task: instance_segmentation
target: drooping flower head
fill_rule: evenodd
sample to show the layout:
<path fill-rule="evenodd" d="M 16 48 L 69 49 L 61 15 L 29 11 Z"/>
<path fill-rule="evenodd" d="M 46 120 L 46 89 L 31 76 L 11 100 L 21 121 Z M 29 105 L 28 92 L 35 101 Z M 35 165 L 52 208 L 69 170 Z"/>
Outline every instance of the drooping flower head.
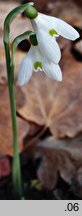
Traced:
<path fill-rule="evenodd" d="M 38 13 L 38 15 L 35 19 L 31 21 L 34 29 L 36 33 L 38 42 L 41 49 L 44 43 L 44 47 L 45 45 L 45 43 L 43 39 L 44 37 L 44 40 L 46 35 L 46 42 L 47 46 L 50 38 L 51 46 L 53 42 L 53 37 L 56 37 L 60 35 L 65 38 L 73 41 L 77 39 L 79 37 L 79 33 L 70 25 L 68 24 L 64 21 L 58 18 L 42 14 L 43 13 Z M 52 41 L 51 39 L 52 36 Z M 52 45 L 51 47 L 53 48 Z"/>
<path fill-rule="evenodd" d="M 37 71 L 41 70 L 39 71 L 44 71 L 50 78 L 55 80 L 60 81 L 62 80 L 62 73 L 60 68 L 58 64 L 54 64 L 53 62 L 46 58 L 47 57 L 42 54 L 40 50 L 38 45 L 36 46 L 31 45 L 30 49 L 27 55 L 22 62 L 20 66 L 19 72 L 18 75 L 18 80 L 20 85 L 23 85 L 29 81 L 32 75 L 33 71 L 37 72 Z"/>
<path fill-rule="evenodd" d="M 32 39 L 31 42 L 31 47 L 27 55 L 23 61 L 20 67 L 18 78 L 20 84 L 22 85 L 29 81 L 32 75 L 32 72 L 40 70 L 45 72 L 50 78 L 60 81 L 62 80 L 62 73 L 60 68 L 58 64 L 60 60 L 61 56 L 61 52 L 58 44 L 56 40 L 56 38 L 60 35 L 67 39 L 75 41 L 79 36 L 79 33 L 71 26 L 65 22 L 58 18 L 53 17 L 38 13 L 38 14 L 35 19 L 32 19 L 31 22 L 33 26 L 35 34 L 36 34 L 36 39 L 37 43 L 36 44 L 32 43 Z"/>

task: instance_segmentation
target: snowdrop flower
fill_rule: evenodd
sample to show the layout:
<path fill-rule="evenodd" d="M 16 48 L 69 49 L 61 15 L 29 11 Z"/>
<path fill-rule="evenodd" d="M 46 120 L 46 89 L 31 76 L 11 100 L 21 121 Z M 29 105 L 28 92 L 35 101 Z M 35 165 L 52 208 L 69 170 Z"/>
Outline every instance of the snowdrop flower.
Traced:
<path fill-rule="evenodd" d="M 61 54 L 58 46 L 56 41 L 56 37 L 58 37 L 60 35 L 67 39 L 73 40 L 73 41 L 79 37 L 79 33 L 71 26 L 65 22 L 58 18 L 46 15 L 39 13 L 35 19 L 31 20 L 33 27 L 37 37 L 37 39 L 39 46 L 40 50 L 45 54 L 45 56 L 55 63 L 57 64 L 59 61 L 61 57 Z"/>
<path fill-rule="evenodd" d="M 38 45 L 36 46 L 31 45 L 31 47 L 27 55 L 23 60 L 20 66 L 18 75 L 18 79 L 19 85 L 23 85 L 27 83 L 30 79 L 34 70 L 36 73 L 38 70 L 42 71 L 42 70 L 52 79 L 60 81 L 62 80 L 62 73 L 60 68 L 58 64 L 55 64 L 44 56 L 41 52 Z"/>
<path fill-rule="evenodd" d="M 58 18 L 53 17 L 38 13 L 35 18 L 31 19 L 32 24 L 35 32 L 35 36 L 36 40 L 35 41 L 37 42 L 36 45 L 32 43 L 34 41 L 31 41 L 31 47 L 28 53 L 28 54 L 21 63 L 18 75 L 18 80 L 20 85 L 23 85 L 30 80 L 30 79 L 34 70 L 35 72 L 39 70 L 43 71 L 52 79 L 60 81 L 62 80 L 62 73 L 60 68 L 58 64 L 60 60 L 61 56 L 60 48 L 59 47 L 57 41 L 56 43 L 56 38 L 60 35 L 67 39 L 74 40 L 78 38 L 79 37 L 79 33 L 71 26 L 65 22 Z"/>

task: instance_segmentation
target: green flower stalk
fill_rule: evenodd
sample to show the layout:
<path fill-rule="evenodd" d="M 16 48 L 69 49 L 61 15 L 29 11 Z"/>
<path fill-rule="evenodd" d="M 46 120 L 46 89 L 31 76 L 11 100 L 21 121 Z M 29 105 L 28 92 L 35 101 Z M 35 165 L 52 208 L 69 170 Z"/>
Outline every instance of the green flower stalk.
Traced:
<path fill-rule="evenodd" d="M 6 57 L 7 72 L 8 80 L 9 95 L 10 99 L 11 113 L 12 122 L 13 136 L 13 166 L 12 170 L 13 180 L 13 184 L 15 195 L 16 193 L 18 197 L 21 197 L 22 195 L 21 177 L 20 164 L 20 160 L 18 150 L 18 139 L 17 130 L 16 113 L 16 107 L 15 98 L 14 81 L 14 63 L 10 64 L 11 60 L 10 56 L 10 52 L 9 41 L 6 42 L 4 38 L 5 51 Z M 9 38 L 9 35 L 8 36 Z M 8 38 L 7 39 L 8 41 Z"/>
<path fill-rule="evenodd" d="M 18 199 L 22 199 L 23 197 L 22 184 L 21 175 L 20 158 L 18 148 L 18 133 L 17 129 L 16 112 L 16 108 L 15 95 L 14 78 L 14 57 L 17 45 L 19 44 L 19 42 L 30 36 L 35 33 L 31 31 L 26 32 L 14 39 L 12 48 L 12 52 L 10 55 L 10 25 L 11 23 L 18 14 L 24 12 L 27 8 L 27 16 L 31 18 L 31 16 L 34 17 L 36 16 L 35 9 L 34 7 L 34 16 L 33 13 L 33 6 L 32 8 L 33 3 L 29 3 L 20 6 L 11 11 L 7 16 L 4 23 L 4 42 L 6 61 L 7 69 L 8 83 L 9 93 L 11 112 L 12 123 L 13 137 L 13 160 L 12 171 L 13 189 L 15 195 Z"/>

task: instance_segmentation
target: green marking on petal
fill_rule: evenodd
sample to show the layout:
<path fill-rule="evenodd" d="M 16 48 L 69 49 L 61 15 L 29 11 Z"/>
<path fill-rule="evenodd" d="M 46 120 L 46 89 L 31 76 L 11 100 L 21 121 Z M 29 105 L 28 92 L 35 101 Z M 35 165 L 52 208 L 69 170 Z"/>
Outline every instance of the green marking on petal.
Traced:
<path fill-rule="evenodd" d="M 34 63 L 34 67 L 36 71 L 38 69 L 42 70 L 42 63 L 38 61 Z"/>
<path fill-rule="evenodd" d="M 58 33 L 55 31 L 57 30 L 51 29 L 50 28 L 49 33 L 52 37 L 54 36 L 58 36 Z"/>

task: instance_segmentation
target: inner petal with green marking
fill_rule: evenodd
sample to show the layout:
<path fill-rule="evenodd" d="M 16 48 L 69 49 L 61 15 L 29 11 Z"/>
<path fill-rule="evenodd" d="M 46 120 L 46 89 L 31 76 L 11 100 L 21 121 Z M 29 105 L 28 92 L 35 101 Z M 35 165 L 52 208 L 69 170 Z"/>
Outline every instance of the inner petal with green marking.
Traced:
<path fill-rule="evenodd" d="M 54 36 L 58 36 L 58 34 L 55 29 L 51 29 L 50 28 L 49 33 L 52 37 Z"/>
<path fill-rule="evenodd" d="M 37 60 L 34 64 L 34 68 L 37 72 L 38 69 L 42 71 L 42 63 L 38 61 Z"/>

